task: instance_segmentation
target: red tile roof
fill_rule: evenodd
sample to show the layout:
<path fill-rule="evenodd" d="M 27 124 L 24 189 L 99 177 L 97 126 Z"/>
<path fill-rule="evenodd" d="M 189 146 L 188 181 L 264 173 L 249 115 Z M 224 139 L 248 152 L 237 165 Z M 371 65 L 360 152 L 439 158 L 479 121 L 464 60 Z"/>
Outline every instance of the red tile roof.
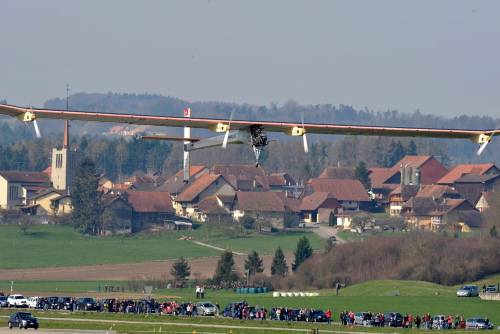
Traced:
<path fill-rule="evenodd" d="M 52 168 L 53 167 L 49 166 L 47 168 L 42 171 L 42 173 L 43 173 L 47 174 L 50 179 L 51 176 Z"/>
<path fill-rule="evenodd" d="M 442 185 L 422 185 L 421 189 L 420 189 L 416 195 L 418 197 L 440 198 L 445 197 L 456 197 L 456 198 L 460 197 L 460 194 L 455 190 L 448 186 Z"/>
<path fill-rule="evenodd" d="M 392 176 L 396 173 L 391 169 L 393 168 L 370 168 L 369 170 L 370 174 L 369 175 L 371 182 L 372 188 L 381 188 L 385 187 L 384 183 Z"/>
<path fill-rule="evenodd" d="M 219 203 L 216 197 L 214 196 L 207 196 L 209 197 L 203 199 L 198 205 L 198 210 L 204 213 L 209 214 L 229 214 L 229 211 L 219 205 Z"/>
<path fill-rule="evenodd" d="M 394 172 L 399 172 L 400 170 L 401 165 L 408 167 L 418 168 L 420 167 L 433 157 L 431 156 L 405 156 L 391 168 Z"/>
<path fill-rule="evenodd" d="M 327 208 L 337 208 L 341 207 L 337 200 L 331 196 L 331 194 L 327 192 L 313 192 L 313 193 L 303 198 L 300 207 L 300 211 L 314 211 L 323 206 L 324 203 L 328 203 Z"/>
<path fill-rule="evenodd" d="M 261 186 L 265 190 L 269 190 L 269 185 L 267 177 L 265 172 L 262 167 L 256 167 L 253 165 L 214 165 L 211 170 L 212 173 L 222 175 L 235 189 L 240 190 L 248 190 L 253 188 L 253 182 L 255 181 L 257 185 Z"/>
<path fill-rule="evenodd" d="M 453 184 L 456 180 L 460 178 L 466 174 L 471 174 L 482 175 L 489 171 L 492 168 L 497 167 L 492 163 L 485 164 L 463 164 L 457 165 L 451 169 L 448 173 L 441 178 L 437 183 L 442 184 Z"/>
<path fill-rule="evenodd" d="M 204 173 L 199 177 L 189 183 L 187 187 L 174 199 L 178 202 L 190 202 L 194 201 L 199 194 L 205 190 L 217 180 L 221 177 L 223 179 L 221 175 L 210 173 Z"/>
<path fill-rule="evenodd" d="M 284 174 L 282 173 L 275 173 L 268 176 L 267 179 L 270 186 L 285 186 L 286 184 L 286 179 Z"/>
<path fill-rule="evenodd" d="M 308 181 L 308 185 L 312 188 L 314 192 L 326 192 L 330 193 L 332 197 L 340 201 L 350 201 L 369 202 L 370 198 L 367 192 L 359 180 L 347 179 L 312 179 Z"/>
<path fill-rule="evenodd" d="M 279 196 L 272 192 L 248 192 L 238 191 L 236 194 L 236 210 L 246 211 L 269 212 L 284 212 L 285 208 L 283 203 Z"/>
<path fill-rule="evenodd" d="M 171 198 L 169 193 L 165 192 L 139 191 L 127 191 L 127 199 L 130 204 L 135 212 L 144 213 L 174 213 Z"/>
<path fill-rule="evenodd" d="M 9 182 L 22 183 L 48 183 L 50 182 L 49 178 L 47 174 L 42 172 L 15 171 L 0 171 L 0 175 Z"/>
<path fill-rule="evenodd" d="M 191 165 L 190 168 L 190 177 L 192 177 L 206 169 L 207 169 L 207 167 L 203 165 Z M 181 169 L 174 175 L 178 177 L 183 177 L 183 169 Z"/>

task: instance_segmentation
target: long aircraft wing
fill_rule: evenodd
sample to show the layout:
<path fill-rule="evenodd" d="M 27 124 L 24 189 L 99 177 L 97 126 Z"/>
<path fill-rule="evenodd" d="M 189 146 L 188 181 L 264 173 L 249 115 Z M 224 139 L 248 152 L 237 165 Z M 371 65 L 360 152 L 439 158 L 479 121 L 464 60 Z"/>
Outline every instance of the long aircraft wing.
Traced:
<path fill-rule="evenodd" d="M 422 128 L 351 125 L 305 123 L 258 121 L 196 118 L 191 118 L 164 116 L 140 115 L 115 113 L 107 113 L 28 108 L 4 104 L 0 104 L 0 114 L 11 116 L 26 120 L 31 120 L 30 117 L 40 119 L 56 119 L 103 122 L 172 127 L 184 127 L 201 128 L 215 130 L 219 124 L 230 125 L 231 130 L 244 129 L 254 125 L 261 125 L 266 132 L 280 132 L 289 134 L 294 129 L 303 129 L 305 133 L 328 134 L 357 135 L 386 136 L 423 137 L 469 139 L 479 143 L 490 140 L 494 135 L 500 135 L 500 131 L 490 129 L 484 130 L 450 129 Z"/>

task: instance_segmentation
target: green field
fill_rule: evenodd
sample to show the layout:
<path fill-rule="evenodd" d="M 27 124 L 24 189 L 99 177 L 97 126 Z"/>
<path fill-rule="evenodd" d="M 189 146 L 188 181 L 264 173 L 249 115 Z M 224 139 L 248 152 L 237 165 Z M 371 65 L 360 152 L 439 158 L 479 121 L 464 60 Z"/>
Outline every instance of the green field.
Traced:
<path fill-rule="evenodd" d="M 132 236 L 118 237 L 90 237 L 81 235 L 71 227 L 67 226 L 41 225 L 33 226 L 25 236 L 17 226 L 0 225 L 0 269 L 69 266 L 139 262 L 172 259 L 182 256 L 190 258 L 217 256 L 221 253 L 217 250 L 197 245 L 188 240 L 178 240 L 183 236 L 189 236 L 194 239 L 239 252 L 249 252 L 254 249 L 263 254 L 273 252 L 277 246 L 281 246 L 285 251 L 292 251 L 295 247 L 298 239 L 306 234 L 310 240 L 313 248 L 320 249 L 323 245 L 323 241 L 313 233 L 307 232 L 291 232 L 272 235 L 246 234 L 228 234 L 221 230 L 209 230 L 204 226 L 192 231 L 167 231 L 156 234 L 140 234 Z"/>
<path fill-rule="evenodd" d="M 346 310 L 379 312 L 396 311 L 403 313 L 420 314 L 424 313 L 462 315 L 469 317 L 478 315 L 487 316 L 496 324 L 500 324 L 500 301 L 487 301 L 476 298 L 459 298 L 454 295 L 458 287 L 448 287 L 426 282 L 385 280 L 387 281 L 372 281 L 354 285 L 341 290 L 338 297 L 334 290 L 319 290 L 319 297 L 273 297 L 272 293 L 262 294 L 237 294 L 231 290 L 207 290 L 206 299 L 223 306 L 235 301 L 246 300 L 252 305 L 257 305 L 269 308 L 279 306 L 286 306 L 296 308 L 304 307 L 326 309 L 333 309 L 337 321 L 339 311 Z M 29 296 L 31 291 L 38 293 L 44 291 L 59 295 L 66 293 L 70 293 L 83 296 L 96 292 L 99 286 L 110 285 L 118 286 L 122 285 L 126 286 L 126 282 L 111 282 L 77 281 L 67 282 L 21 281 L 14 284 L 15 291 Z M 193 289 L 158 289 L 153 291 L 153 296 L 159 300 L 195 301 Z M 500 281 L 500 274 L 476 283 L 481 284 L 495 283 Z M 0 281 L 0 290 L 6 291 L 10 290 L 10 282 Z"/>

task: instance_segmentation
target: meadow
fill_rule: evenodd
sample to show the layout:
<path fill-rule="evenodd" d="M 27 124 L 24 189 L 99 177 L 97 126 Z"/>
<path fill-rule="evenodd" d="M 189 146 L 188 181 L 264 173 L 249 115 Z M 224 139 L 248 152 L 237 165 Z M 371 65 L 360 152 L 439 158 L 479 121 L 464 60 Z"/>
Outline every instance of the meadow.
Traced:
<path fill-rule="evenodd" d="M 255 250 L 262 254 L 272 254 L 278 245 L 288 252 L 293 251 L 299 238 L 305 235 L 309 238 L 314 249 L 321 249 L 325 243 L 312 232 L 287 232 L 270 235 L 250 233 L 237 233 L 230 234 L 218 229 L 209 229 L 204 226 L 192 231 L 166 231 L 153 234 L 147 233 L 141 233 L 132 236 L 92 237 L 82 235 L 69 226 L 39 225 L 31 227 L 27 234 L 23 234 L 17 226 L 7 225 L 0 225 L 0 269 L 11 269 L 71 266 L 126 263 L 175 259 L 183 256 L 187 258 L 195 258 L 217 256 L 222 252 L 218 250 L 197 245 L 189 240 L 181 240 L 182 237 L 187 237 L 219 247 L 245 253 Z"/>

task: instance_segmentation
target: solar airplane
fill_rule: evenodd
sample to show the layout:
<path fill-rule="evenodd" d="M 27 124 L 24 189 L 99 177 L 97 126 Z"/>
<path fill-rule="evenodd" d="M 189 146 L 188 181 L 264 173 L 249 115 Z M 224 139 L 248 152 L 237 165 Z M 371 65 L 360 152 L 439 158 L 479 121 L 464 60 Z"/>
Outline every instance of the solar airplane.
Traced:
<path fill-rule="evenodd" d="M 40 132 L 36 119 L 47 119 L 71 120 L 130 124 L 169 127 L 184 127 L 184 137 L 172 137 L 160 135 L 151 135 L 139 137 L 142 139 L 155 140 L 184 141 L 184 181 L 189 181 L 189 152 L 210 147 L 220 146 L 225 149 L 228 144 L 247 144 L 251 146 L 255 156 L 256 163 L 258 166 L 260 154 L 269 142 L 267 133 L 284 133 L 291 136 L 303 137 L 304 152 L 308 153 L 307 133 L 315 134 L 385 136 L 420 137 L 458 139 L 468 139 L 478 144 L 479 148 L 476 154 L 480 155 L 494 136 L 500 135 L 500 129 L 479 130 L 461 129 L 449 129 L 375 126 L 307 123 L 260 121 L 233 120 L 233 113 L 229 119 L 197 118 L 191 117 L 191 108 L 185 108 L 183 117 L 160 116 L 119 113 L 110 113 L 28 108 L 4 104 L 0 104 L 0 114 L 6 115 L 17 118 L 21 121 L 34 124 L 36 135 L 40 138 Z M 191 138 L 190 128 L 207 129 L 219 134 L 212 137 L 204 138 Z"/>

